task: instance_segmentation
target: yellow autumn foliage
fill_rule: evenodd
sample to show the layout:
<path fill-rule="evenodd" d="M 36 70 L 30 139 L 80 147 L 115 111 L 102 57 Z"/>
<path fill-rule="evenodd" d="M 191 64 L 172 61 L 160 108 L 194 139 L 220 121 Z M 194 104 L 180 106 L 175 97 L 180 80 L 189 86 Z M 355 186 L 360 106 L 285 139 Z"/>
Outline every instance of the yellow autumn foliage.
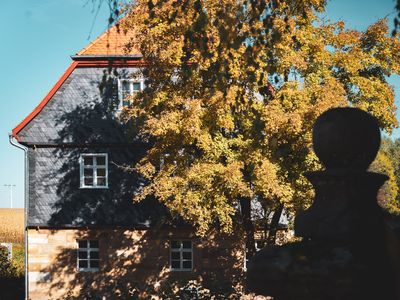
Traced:
<path fill-rule="evenodd" d="M 324 10 L 325 0 L 286 1 L 204 0 L 187 1 L 165 0 L 136 0 L 128 9 L 128 14 L 121 24 L 124 29 L 135 31 L 135 37 L 130 44 L 141 50 L 146 66 L 142 71 L 147 80 L 145 91 L 132 99 L 134 105 L 128 112 L 131 118 L 140 120 L 139 132 L 142 137 L 152 141 L 151 148 L 135 168 L 148 180 L 145 186 L 136 196 L 137 201 L 152 194 L 174 213 L 191 222 L 203 236 L 211 226 L 218 224 L 223 232 L 232 232 L 233 216 L 238 212 L 238 198 L 254 199 L 266 208 L 283 204 L 288 212 L 294 212 L 307 206 L 312 198 L 312 188 L 302 174 L 320 168 L 318 160 L 312 150 L 311 129 L 317 117 L 331 107 L 350 106 L 360 107 L 377 117 L 383 130 L 390 132 L 397 123 L 395 115 L 394 91 L 387 81 L 387 76 L 400 73 L 400 44 L 397 37 L 390 37 L 385 19 L 370 26 L 365 32 L 345 29 L 344 22 L 329 24 L 320 20 L 317 13 Z"/>
<path fill-rule="evenodd" d="M 392 162 L 389 157 L 385 152 L 381 150 L 378 154 L 376 158 L 370 167 L 370 170 L 381 173 L 386 174 L 389 178 L 384 184 L 378 194 L 378 203 L 384 208 L 390 212 L 396 214 L 400 214 L 400 206 L 397 198 L 399 190 L 396 180 L 395 170 Z"/>

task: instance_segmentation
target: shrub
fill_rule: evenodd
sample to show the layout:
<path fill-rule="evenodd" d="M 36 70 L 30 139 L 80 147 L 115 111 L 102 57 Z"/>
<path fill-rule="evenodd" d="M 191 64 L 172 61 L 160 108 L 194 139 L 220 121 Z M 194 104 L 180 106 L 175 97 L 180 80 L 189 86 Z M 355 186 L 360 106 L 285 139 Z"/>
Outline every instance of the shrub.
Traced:
<path fill-rule="evenodd" d="M 17 275 L 17 271 L 15 267 L 12 263 L 10 259 L 8 257 L 8 250 L 6 247 L 0 246 L 0 278 L 9 278 L 16 277 Z"/>

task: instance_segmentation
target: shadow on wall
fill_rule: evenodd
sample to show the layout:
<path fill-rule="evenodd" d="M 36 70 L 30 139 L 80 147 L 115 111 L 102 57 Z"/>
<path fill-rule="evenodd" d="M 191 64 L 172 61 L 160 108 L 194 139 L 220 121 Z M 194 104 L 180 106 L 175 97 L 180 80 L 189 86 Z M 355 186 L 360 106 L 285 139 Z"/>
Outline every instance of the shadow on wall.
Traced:
<path fill-rule="evenodd" d="M 81 84 L 73 87 L 73 92 L 78 94 L 77 98 L 84 99 L 75 109 L 62 115 L 57 121 L 57 125 L 62 124 L 56 143 L 60 144 L 75 145 L 49 149 L 43 148 L 36 151 L 44 151 L 43 155 L 48 160 L 52 161 L 52 171 L 42 184 L 49 189 L 56 189 L 53 193 L 57 196 L 49 201 L 52 205 L 49 220 L 49 225 L 135 225 L 148 226 L 152 223 L 162 221 L 168 214 L 166 209 L 154 199 L 148 199 L 139 203 L 132 203 L 133 194 L 143 185 L 143 181 L 131 168 L 143 155 L 146 150 L 146 144 L 139 141 L 136 134 L 134 124 L 121 122 L 117 111 L 119 99 L 116 78 L 116 71 L 105 71 L 100 82 L 95 80 L 100 76 L 83 75 L 78 79 Z M 80 188 L 80 170 L 79 159 L 81 155 L 87 153 L 108 153 L 108 188 L 94 189 L 86 189 Z M 121 77 L 127 77 L 127 71 L 123 71 Z"/>
<path fill-rule="evenodd" d="M 219 299 L 228 299 L 227 295 L 235 297 L 230 299 L 239 299 L 238 289 L 242 278 L 242 260 L 236 244 L 232 241 L 221 237 L 204 240 L 196 239 L 189 230 L 170 230 L 163 228 L 148 230 L 103 230 L 93 231 L 87 230 L 77 231 L 71 230 L 67 232 L 67 245 L 58 249 L 59 252 L 50 266 L 42 271 L 48 273 L 47 282 L 43 282 L 38 285 L 38 290 L 43 291 L 52 299 L 167 299 L 195 299 L 189 296 L 198 295 L 200 300 L 202 296 L 214 295 Z M 181 240 L 193 240 L 193 271 L 170 271 L 170 241 Z M 77 270 L 78 250 L 74 246 L 78 240 L 85 241 L 98 241 L 99 254 L 99 271 L 86 272 Z M 187 285 L 190 280 L 199 284 Z M 59 232 L 53 232 L 56 239 Z M 230 248 L 224 247 L 230 244 Z"/>
<path fill-rule="evenodd" d="M 45 233 L 50 243 L 39 246 L 40 260 L 46 252 L 51 263 L 41 266 L 38 270 L 41 275 L 47 274 L 30 285 L 31 296 L 42 294 L 47 299 L 151 299 L 153 294 L 162 299 L 185 299 L 177 286 L 183 287 L 191 280 L 195 280 L 211 290 L 220 299 L 226 298 L 221 294 L 234 295 L 242 280 L 243 272 L 243 241 L 229 237 L 215 237 L 209 236 L 204 240 L 197 239 L 190 230 L 185 228 L 181 221 L 172 219 L 166 208 L 154 199 L 147 199 L 138 203 L 132 203 L 132 197 L 144 182 L 131 168 L 142 156 L 146 150 L 146 144 L 139 141 L 136 134 L 134 124 L 120 122 L 116 112 L 118 101 L 115 74 L 105 72 L 100 81 L 96 81 L 99 75 L 80 75 L 79 82 L 87 82 L 70 90 L 74 97 L 85 101 L 73 110 L 62 114 L 56 125 L 62 127 L 55 142 L 67 146 L 59 148 L 39 148 L 34 151 L 43 151 L 35 158 L 44 160 L 36 162 L 37 189 L 32 189 L 39 201 L 45 201 L 45 209 L 41 209 L 41 217 L 48 225 L 65 229 L 51 231 L 40 229 L 40 234 Z M 108 173 L 109 180 L 107 189 L 80 189 L 80 171 L 79 158 L 82 153 L 108 153 L 109 166 Z M 170 240 L 192 240 L 194 245 L 193 258 L 193 272 L 170 271 Z M 77 266 L 78 254 L 77 243 L 79 241 L 98 241 L 99 257 L 99 270 L 92 272 L 78 271 Z M 72 225 L 86 229 L 78 230 L 64 228 Z M 197 293 L 201 293 L 199 286 L 195 285 L 190 288 Z"/>
<path fill-rule="evenodd" d="M 64 91 L 64 97 L 68 97 L 68 101 L 73 101 L 77 102 L 73 110 L 60 115 L 57 121 L 56 125 L 61 125 L 56 143 L 88 144 L 111 143 L 120 143 L 124 144 L 131 143 L 138 141 L 136 136 L 135 127 L 132 123 L 121 122 L 119 117 L 120 113 L 119 109 L 118 78 L 130 78 L 133 71 L 128 69 L 109 69 L 100 70 L 86 69 L 78 69 L 79 72 L 76 77 Z"/>

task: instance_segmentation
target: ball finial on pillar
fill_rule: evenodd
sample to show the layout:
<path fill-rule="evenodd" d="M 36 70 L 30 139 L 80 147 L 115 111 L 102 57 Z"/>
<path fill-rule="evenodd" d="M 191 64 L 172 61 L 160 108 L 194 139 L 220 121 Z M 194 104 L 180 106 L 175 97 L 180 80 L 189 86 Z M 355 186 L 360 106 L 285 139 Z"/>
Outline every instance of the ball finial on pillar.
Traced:
<path fill-rule="evenodd" d="M 323 165 L 328 169 L 343 169 L 366 170 L 375 158 L 380 146 L 380 133 L 378 120 L 366 112 L 359 109 L 347 107 L 348 108 L 336 108 L 328 110 L 318 117 L 313 129 L 313 144 L 314 150 Z"/>

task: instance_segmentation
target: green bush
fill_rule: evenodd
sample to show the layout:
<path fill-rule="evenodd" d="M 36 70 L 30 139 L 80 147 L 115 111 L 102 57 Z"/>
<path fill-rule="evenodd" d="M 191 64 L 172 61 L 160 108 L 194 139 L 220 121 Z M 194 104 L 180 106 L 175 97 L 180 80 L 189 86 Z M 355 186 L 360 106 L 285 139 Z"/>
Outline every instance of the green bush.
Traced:
<path fill-rule="evenodd" d="M 0 287 L 7 287 L 0 289 L 0 300 L 6 299 L 7 300 L 19 300 L 24 299 L 25 286 L 24 283 L 24 249 L 23 244 L 13 244 L 13 257 L 10 261 L 8 258 L 8 252 L 7 248 L 0 246 Z"/>
<path fill-rule="evenodd" d="M 24 255 L 25 253 L 24 248 L 24 244 L 13 244 L 13 254 L 12 263 L 16 270 L 16 274 L 14 274 L 18 277 L 24 277 L 25 267 L 25 259 Z"/>
<path fill-rule="evenodd" d="M 9 278 L 16 277 L 17 275 L 17 271 L 11 260 L 9 260 L 8 255 L 8 251 L 6 247 L 0 246 L 0 278 Z"/>

